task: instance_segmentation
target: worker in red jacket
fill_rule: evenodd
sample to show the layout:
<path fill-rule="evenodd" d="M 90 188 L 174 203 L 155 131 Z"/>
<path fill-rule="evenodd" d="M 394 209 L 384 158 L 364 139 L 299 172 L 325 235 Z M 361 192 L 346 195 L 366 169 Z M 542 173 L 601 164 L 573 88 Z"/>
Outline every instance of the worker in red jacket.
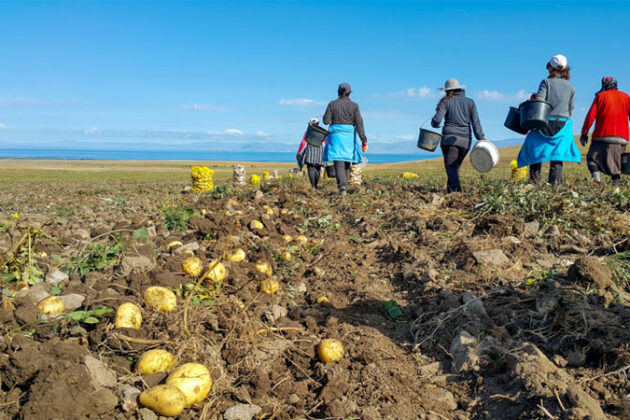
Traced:
<path fill-rule="evenodd" d="M 628 143 L 629 135 L 630 101 L 630 96 L 618 90 L 617 80 L 613 77 L 608 76 L 603 78 L 601 82 L 601 90 L 597 92 L 594 100 L 586 116 L 582 129 L 580 141 L 582 146 L 586 146 L 588 139 L 588 132 L 592 124 L 596 121 L 591 144 L 587 156 L 587 166 L 595 182 L 601 182 L 601 172 L 612 177 L 613 184 L 620 183 L 621 157 Z"/>

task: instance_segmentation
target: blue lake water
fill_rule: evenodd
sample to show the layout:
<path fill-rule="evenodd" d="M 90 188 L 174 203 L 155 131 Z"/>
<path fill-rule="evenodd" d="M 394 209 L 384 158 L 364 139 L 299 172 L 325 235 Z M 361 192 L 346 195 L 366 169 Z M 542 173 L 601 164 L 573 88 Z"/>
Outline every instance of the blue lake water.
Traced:
<path fill-rule="evenodd" d="M 295 162 L 295 154 L 279 152 L 242 152 L 218 151 L 214 152 L 202 151 L 153 151 L 149 150 L 135 151 L 89 150 L 65 149 L 9 148 L 0 149 L 0 158 L 36 158 L 94 160 L 145 160 L 168 161 L 228 161 L 243 162 L 247 161 L 266 162 Z M 368 152 L 366 156 L 370 163 L 390 163 L 422 160 L 441 156 L 438 152 L 431 155 L 418 153 L 414 154 L 372 154 Z"/>

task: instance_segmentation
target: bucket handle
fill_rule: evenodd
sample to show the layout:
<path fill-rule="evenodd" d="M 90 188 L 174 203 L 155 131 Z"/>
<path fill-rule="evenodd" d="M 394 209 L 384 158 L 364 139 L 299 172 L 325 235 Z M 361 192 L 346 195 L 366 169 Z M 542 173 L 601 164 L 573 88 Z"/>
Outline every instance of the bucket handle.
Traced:
<path fill-rule="evenodd" d="M 432 117 L 428 117 L 421 125 L 420 128 L 422 129 L 424 126 Z"/>

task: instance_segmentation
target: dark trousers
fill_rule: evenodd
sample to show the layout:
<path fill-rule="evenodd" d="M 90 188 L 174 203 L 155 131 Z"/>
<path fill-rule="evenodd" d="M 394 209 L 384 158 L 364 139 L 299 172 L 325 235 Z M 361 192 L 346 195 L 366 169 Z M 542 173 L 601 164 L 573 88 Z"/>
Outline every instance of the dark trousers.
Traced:
<path fill-rule="evenodd" d="M 335 168 L 337 184 L 340 192 L 346 191 L 347 189 L 350 170 L 351 163 L 343 161 L 334 161 L 333 164 Z"/>
<path fill-rule="evenodd" d="M 321 170 L 322 166 L 318 165 L 315 165 L 307 164 L 307 169 L 309 180 L 311 185 L 315 190 L 318 186 L 319 180 L 320 180 Z"/>
<path fill-rule="evenodd" d="M 444 158 L 444 163 L 448 179 L 447 192 L 461 192 L 462 190 L 459 177 L 459 173 L 460 167 L 469 150 L 461 147 L 449 145 L 442 145 L 441 148 Z"/>
<path fill-rule="evenodd" d="M 551 184 L 561 184 L 563 180 L 563 161 L 550 161 L 550 167 L 548 181 Z M 536 183 L 540 182 L 541 180 L 542 163 L 537 163 L 529 166 L 529 173 L 530 181 Z"/>

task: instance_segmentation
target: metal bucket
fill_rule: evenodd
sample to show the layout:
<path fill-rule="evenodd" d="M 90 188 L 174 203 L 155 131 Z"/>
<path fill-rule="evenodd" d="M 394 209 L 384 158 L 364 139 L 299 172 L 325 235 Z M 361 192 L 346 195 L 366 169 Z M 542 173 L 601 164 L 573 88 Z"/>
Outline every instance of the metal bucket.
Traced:
<path fill-rule="evenodd" d="M 481 140 L 482 141 L 477 141 L 470 154 L 470 160 L 473 167 L 478 171 L 484 173 L 489 171 L 496 166 L 499 160 L 499 152 L 497 147 L 489 141 Z"/>
<path fill-rule="evenodd" d="M 621 155 L 621 171 L 623 174 L 630 175 L 630 153 L 625 153 Z"/>
<path fill-rule="evenodd" d="M 418 137 L 417 147 L 427 151 L 434 152 L 442 139 L 442 134 L 432 131 L 420 128 L 419 139 Z"/>
<path fill-rule="evenodd" d="M 514 107 L 510 107 L 508 114 L 504 123 L 505 127 L 515 132 L 523 135 L 527 134 L 528 130 L 526 130 L 521 127 L 520 112 L 518 108 Z"/>
<path fill-rule="evenodd" d="M 305 141 L 310 144 L 314 146 L 320 146 L 325 139 L 329 132 L 323 128 L 317 125 L 308 124 L 305 136 Z"/>
<path fill-rule="evenodd" d="M 336 173 L 335 168 L 333 165 L 328 165 L 330 166 L 326 166 L 325 171 L 326 169 L 326 175 L 330 178 L 334 178 L 336 177 Z"/>
<path fill-rule="evenodd" d="M 526 130 L 538 130 L 546 128 L 548 124 L 552 107 L 551 104 L 545 101 L 533 100 L 524 102 L 520 107 L 519 106 L 521 127 Z"/>

